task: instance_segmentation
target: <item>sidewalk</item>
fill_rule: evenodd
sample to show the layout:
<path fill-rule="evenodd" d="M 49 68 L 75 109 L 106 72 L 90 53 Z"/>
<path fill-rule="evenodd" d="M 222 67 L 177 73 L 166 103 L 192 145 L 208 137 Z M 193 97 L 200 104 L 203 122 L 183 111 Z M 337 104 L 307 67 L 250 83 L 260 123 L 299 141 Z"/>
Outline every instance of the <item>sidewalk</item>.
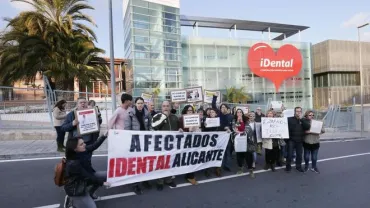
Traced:
<path fill-rule="evenodd" d="M 48 157 L 60 157 L 65 155 L 56 151 L 56 142 L 53 140 L 14 140 L 12 141 L 0 141 L 0 160 L 17 159 L 33 158 Z M 370 139 L 370 133 L 366 131 L 362 138 L 360 132 L 330 132 L 321 136 L 321 141 L 332 141 L 354 139 Z M 94 154 L 107 154 L 107 141 L 105 141 L 100 148 L 95 151 Z"/>

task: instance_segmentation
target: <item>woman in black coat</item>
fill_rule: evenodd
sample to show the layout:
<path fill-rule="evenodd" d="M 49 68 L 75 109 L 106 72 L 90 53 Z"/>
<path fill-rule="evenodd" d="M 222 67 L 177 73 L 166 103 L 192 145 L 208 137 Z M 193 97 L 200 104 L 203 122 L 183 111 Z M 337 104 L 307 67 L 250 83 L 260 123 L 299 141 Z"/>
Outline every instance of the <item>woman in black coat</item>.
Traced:
<path fill-rule="evenodd" d="M 107 171 L 102 171 L 96 172 L 92 167 L 91 161 L 87 156 L 100 147 L 107 137 L 108 136 L 104 135 L 97 139 L 93 144 L 86 146 L 82 138 L 73 138 L 68 140 L 66 146 L 66 170 L 65 168 L 66 183 L 64 186 L 65 191 L 67 195 L 64 203 L 65 207 L 70 207 L 71 202 L 75 208 L 96 208 L 95 201 L 93 200 L 97 198 L 94 193 L 100 186 L 104 186 L 108 187 L 111 185 L 106 181 Z"/>

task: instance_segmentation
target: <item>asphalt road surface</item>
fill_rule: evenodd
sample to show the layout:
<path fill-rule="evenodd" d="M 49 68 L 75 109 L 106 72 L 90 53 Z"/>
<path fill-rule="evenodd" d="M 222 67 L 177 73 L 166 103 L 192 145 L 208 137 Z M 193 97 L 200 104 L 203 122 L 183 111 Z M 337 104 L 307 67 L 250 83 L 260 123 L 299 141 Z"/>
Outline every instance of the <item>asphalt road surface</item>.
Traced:
<path fill-rule="evenodd" d="M 97 202 L 97 206 L 107 208 L 123 207 L 128 208 L 170 208 L 174 207 L 179 208 L 207 208 L 276 207 L 324 208 L 331 207 L 341 208 L 354 207 L 368 207 L 370 190 L 368 180 L 370 173 L 370 140 L 322 143 L 319 155 L 320 162 L 318 164 L 321 173 L 317 174 L 310 171 L 306 173 L 301 173 L 294 171 L 287 173 L 281 169 L 276 172 L 257 171 L 256 178 L 251 180 L 248 176 L 235 176 L 236 166 L 231 173 L 224 173 L 224 177 L 220 178 L 213 177 L 207 181 L 201 172 L 196 177 L 201 183 L 196 186 L 191 186 L 185 181 L 183 176 L 178 176 L 176 180 L 180 187 L 172 189 L 166 186 L 162 192 L 158 192 L 154 186 L 152 190 L 145 190 L 144 194 L 140 196 L 135 195 L 128 186 L 119 187 L 108 189 L 100 189 L 98 193 L 103 199 Z M 22 208 L 45 207 L 49 208 L 62 206 L 64 197 L 63 189 L 55 186 L 53 182 L 53 168 L 60 159 L 42 159 L 38 160 L 0 162 L 0 208 Z M 96 170 L 105 170 L 107 166 L 106 157 L 94 157 L 93 162 Z M 260 158 L 257 167 L 261 169 L 263 158 Z"/>

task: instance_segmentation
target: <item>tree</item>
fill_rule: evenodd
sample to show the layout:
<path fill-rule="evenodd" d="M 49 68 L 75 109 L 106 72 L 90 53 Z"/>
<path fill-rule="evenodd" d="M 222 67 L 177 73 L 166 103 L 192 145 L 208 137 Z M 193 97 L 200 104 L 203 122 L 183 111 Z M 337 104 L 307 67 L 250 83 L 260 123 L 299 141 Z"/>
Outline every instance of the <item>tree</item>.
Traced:
<path fill-rule="evenodd" d="M 245 87 L 238 88 L 234 87 L 226 87 L 226 94 L 223 96 L 225 97 L 227 102 L 232 103 L 239 103 L 237 102 L 245 103 L 250 100 L 250 96 L 249 95 L 245 93 Z"/>
<path fill-rule="evenodd" d="M 4 20 L 8 21 L 7 29 L 1 37 L 2 42 L 9 45 L 0 50 L 1 61 L 0 64 L 0 82 L 11 84 L 19 80 L 24 80 L 31 83 L 34 81 L 37 72 L 47 76 L 50 82 L 55 84 L 57 88 L 67 90 L 73 90 L 75 77 L 79 80 L 79 83 L 86 86 L 89 85 L 91 80 L 100 79 L 106 83 L 109 72 L 108 66 L 105 60 L 98 56 L 106 51 L 95 46 L 96 36 L 92 29 L 85 25 L 84 22 L 89 23 L 95 26 L 94 21 L 81 10 L 94 9 L 88 5 L 86 0 L 11 0 L 30 4 L 34 10 L 22 12 L 14 18 Z"/>

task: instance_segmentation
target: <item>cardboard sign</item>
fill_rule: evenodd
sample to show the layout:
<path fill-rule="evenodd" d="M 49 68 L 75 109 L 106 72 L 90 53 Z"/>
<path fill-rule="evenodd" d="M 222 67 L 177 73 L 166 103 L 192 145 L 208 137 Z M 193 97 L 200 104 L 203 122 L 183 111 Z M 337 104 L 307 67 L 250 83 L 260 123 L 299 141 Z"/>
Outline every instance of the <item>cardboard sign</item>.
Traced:
<path fill-rule="evenodd" d="M 144 100 L 145 103 L 148 103 L 152 101 L 153 95 L 148 93 L 142 93 L 141 96 Z"/>
<path fill-rule="evenodd" d="M 95 108 L 91 108 L 91 109 L 76 111 L 75 117 L 77 118 L 79 122 L 77 126 L 79 135 L 84 135 L 96 132 L 99 132 L 100 130 L 97 113 Z"/>
<path fill-rule="evenodd" d="M 262 119 L 261 117 L 262 137 L 262 138 L 266 139 L 270 138 L 289 139 L 288 120 L 287 118 L 277 118 L 263 117 Z"/>
<path fill-rule="evenodd" d="M 187 96 L 186 98 L 187 93 L 186 90 L 180 90 L 176 91 L 171 91 L 170 94 L 171 98 L 171 102 L 176 102 L 174 103 L 181 102 L 186 102 L 187 100 Z"/>
<path fill-rule="evenodd" d="M 278 111 L 281 110 L 281 109 L 283 105 L 282 101 L 271 101 L 271 108 L 275 109 L 274 110 L 274 111 Z"/>
<path fill-rule="evenodd" d="M 219 127 L 220 125 L 220 118 L 218 117 L 216 118 L 206 118 L 205 123 L 205 127 L 208 128 L 215 127 Z"/>
<path fill-rule="evenodd" d="M 280 91 L 278 90 L 284 80 L 291 77 L 297 76 L 300 72 L 302 68 L 302 56 L 300 52 L 297 48 L 292 45 L 288 44 L 281 46 L 279 50 L 275 53 L 271 46 L 265 43 L 257 43 L 251 47 L 248 53 L 248 63 L 249 67 L 253 73 L 261 77 L 268 79 L 275 84 L 276 92 Z"/>
<path fill-rule="evenodd" d="M 200 115 L 198 114 L 193 114 L 189 115 L 183 115 L 183 118 L 184 128 L 195 127 L 199 127 L 201 126 L 200 119 Z"/>
<path fill-rule="evenodd" d="M 323 122 L 315 120 L 311 120 L 311 127 L 309 131 L 312 133 L 319 134 L 321 133 L 323 125 Z"/>
<path fill-rule="evenodd" d="M 241 110 L 242 110 L 244 114 L 248 114 L 249 112 L 249 107 L 247 106 L 236 106 L 236 110 L 240 109 Z"/>
<path fill-rule="evenodd" d="M 204 102 L 207 103 L 212 103 L 213 97 L 215 94 L 217 97 L 216 103 L 219 103 L 217 104 L 221 103 L 222 99 L 222 96 L 220 91 L 212 91 L 204 90 Z"/>
<path fill-rule="evenodd" d="M 188 88 L 181 90 L 170 91 L 171 98 L 171 102 L 178 103 L 190 103 L 203 102 L 203 94 L 202 87 L 196 87 L 192 88 Z"/>

